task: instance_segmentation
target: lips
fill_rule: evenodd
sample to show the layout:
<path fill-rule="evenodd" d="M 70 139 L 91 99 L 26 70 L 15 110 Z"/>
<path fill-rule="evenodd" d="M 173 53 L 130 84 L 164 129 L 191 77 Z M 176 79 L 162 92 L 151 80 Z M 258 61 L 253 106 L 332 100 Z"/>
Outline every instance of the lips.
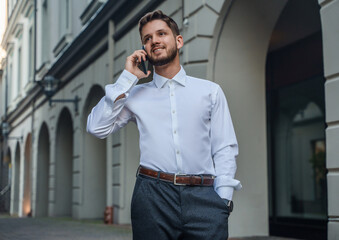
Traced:
<path fill-rule="evenodd" d="M 154 53 L 158 52 L 163 49 L 165 48 L 163 47 L 158 47 L 160 46 L 152 48 L 152 52 Z"/>

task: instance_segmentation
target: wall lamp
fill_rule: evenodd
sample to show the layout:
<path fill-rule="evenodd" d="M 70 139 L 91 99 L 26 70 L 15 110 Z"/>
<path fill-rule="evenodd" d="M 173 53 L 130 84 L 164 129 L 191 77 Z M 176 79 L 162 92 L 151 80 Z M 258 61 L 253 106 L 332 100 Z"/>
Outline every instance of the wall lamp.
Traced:
<path fill-rule="evenodd" d="M 1 126 L 2 130 L 2 134 L 5 139 L 8 140 L 21 140 L 19 141 L 23 142 L 23 136 L 17 137 L 12 136 L 10 137 L 8 136 L 10 131 L 10 127 L 8 123 L 4 121 L 5 122 L 2 122 Z"/>
<path fill-rule="evenodd" d="M 81 99 L 77 96 L 76 95 L 74 99 L 52 99 L 53 95 L 57 92 L 58 88 L 59 88 L 60 80 L 51 75 L 48 75 L 44 77 L 43 80 L 39 81 L 40 86 L 42 87 L 45 94 L 49 100 L 49 105 L 51 106 L 53 102 L 70 102 L 74 103 L 75 111 L 75 113 L 78 113 L 78 103 L 80 100 Z"/>

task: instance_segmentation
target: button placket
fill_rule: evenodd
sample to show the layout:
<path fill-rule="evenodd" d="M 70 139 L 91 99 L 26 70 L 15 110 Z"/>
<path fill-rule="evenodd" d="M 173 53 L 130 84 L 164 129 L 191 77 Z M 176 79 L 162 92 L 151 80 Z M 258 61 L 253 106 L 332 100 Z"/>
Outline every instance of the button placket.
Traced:
<path fill-rule="evenodd" d="M 179 144 L 179 138 L 177 130 L 178 128 L 178 124 L 177 109 L 175 97 L 175 85 L 170 79 L 169 84 L 170 92 L 169 90 L 170 98 L 172 120 L 172 134 L 174 142 L 175 151 L 176 155 L 177 171 L 178 173 L 182 172 L 182 161 Z"/>

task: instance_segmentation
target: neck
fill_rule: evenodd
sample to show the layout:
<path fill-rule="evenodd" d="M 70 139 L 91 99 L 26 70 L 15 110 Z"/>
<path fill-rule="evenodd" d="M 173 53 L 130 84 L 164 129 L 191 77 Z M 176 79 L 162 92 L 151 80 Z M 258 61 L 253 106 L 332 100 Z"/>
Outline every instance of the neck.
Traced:
<path fill-rule="evenodd" d="M 175 59 L 174 61 L 165 65 L 161 66 L 154 66 L 155 72 L 159 75 L 168 79 L 172 79 L 180 70 L 181 68 L 180 64 L 179 59 Z"/>

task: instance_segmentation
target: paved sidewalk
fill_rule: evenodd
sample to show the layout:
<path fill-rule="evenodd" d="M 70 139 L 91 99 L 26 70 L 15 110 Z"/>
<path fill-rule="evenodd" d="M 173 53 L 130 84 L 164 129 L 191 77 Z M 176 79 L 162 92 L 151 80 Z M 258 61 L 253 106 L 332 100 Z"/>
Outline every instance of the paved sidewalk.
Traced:
<path fill-rule="evenodd" d="M 87 221 L 74 220 L 70 218 L 21 218 L 11 217 L 7 215 L 0 215 L 0 240 L 76 240 L 132 240 L 132 232 L 130 226 L 114 225 L 106 225 L 101 222 L 103 221 L 95 221 L 85 220 Z M 272 237 L 248 237 L 244 238 L 231 238 L 228 240 L 293 240 L 291 239 Z"/>
<path fill-rule="evenodd" d="M 105 225 L 100 221 L 79 221 L 68 218 L 17 218 L 6 216 L 0 216 L 0 240 L 67 240 L 87 240 L 91 239 L 100 240 L 132 240 L 132 232 L 130 226 Z"/>

